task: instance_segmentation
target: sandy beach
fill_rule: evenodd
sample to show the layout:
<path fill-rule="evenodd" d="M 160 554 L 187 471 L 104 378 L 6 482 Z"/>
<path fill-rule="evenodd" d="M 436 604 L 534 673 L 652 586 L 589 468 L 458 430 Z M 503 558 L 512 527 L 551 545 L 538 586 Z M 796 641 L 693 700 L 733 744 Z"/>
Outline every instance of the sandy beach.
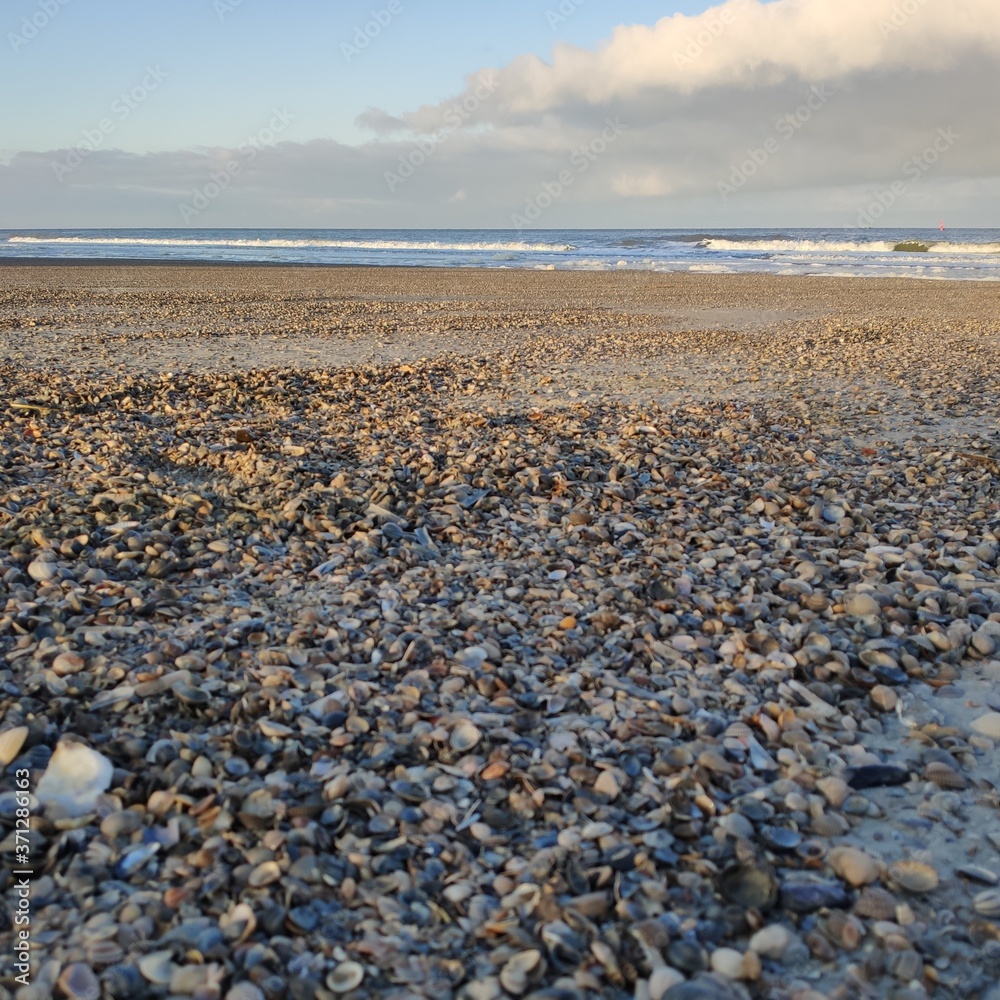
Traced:
<path fill-rule="evenodd" d="M 351 268 L 24 264 L 0 265 L 0 796 L 4 890 L 13 889 L 19 771 L 29 773 L 33 985 L 17 985 L 12 911 L 0 923 L 0 997 L 380 998 L 674 1000 L 995 997 L 1000 967 L 1000 410 L 1000 283 L 681 274 Z"/>

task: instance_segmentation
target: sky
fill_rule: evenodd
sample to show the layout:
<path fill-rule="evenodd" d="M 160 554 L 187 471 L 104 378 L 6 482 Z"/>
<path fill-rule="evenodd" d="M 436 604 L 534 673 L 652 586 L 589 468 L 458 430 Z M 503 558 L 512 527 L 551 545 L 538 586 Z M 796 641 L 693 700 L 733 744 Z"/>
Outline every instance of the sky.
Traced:
<path fill-rule="evenodd" d="M 720 4 L 672 0 L 209 0 L 6 0 L 0 18 L 0 87 L 7 96 L 0 152 L 0 228 L 175 227 L 509 228 L 520 220 L 541 228 L 630 227 L 855 226 L 877 202 L 883 226 L 1000 226 L 1000 141 L 995 104 L 1000 87 L 1000 5 L 994 0 L 733 0 Z"/>

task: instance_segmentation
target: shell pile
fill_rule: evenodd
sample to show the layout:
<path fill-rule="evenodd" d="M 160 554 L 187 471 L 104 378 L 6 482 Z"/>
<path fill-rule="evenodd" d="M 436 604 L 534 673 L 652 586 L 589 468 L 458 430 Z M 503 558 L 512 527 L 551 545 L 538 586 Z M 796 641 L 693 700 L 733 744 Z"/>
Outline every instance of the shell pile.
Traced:
<path fill-rule="evenodd" d="M 506 314 L 503 352 L 483 333 L 479 353 L 434 350 L 440 302 L 422 328 L 426 358 L 328 367 L 173 372 L 70 364 L 41 373 L 22 352 L 0 363 L 0 816 L 5 861 L 13 853 L 16 771 L 31 772 L 34 983 L 17 988 L 9 918 L 0 932 L 0 997 L 277 998 L 681 998 L 978 995 L 1000 972 L 997 682 L 1000 678 L 1000 500 L 993 430 L 974 423 L 1000 391 L 997 330 L 891 320 L 806 322 L 757 334 L 657 330 L 651 275 L 629 321 L 599 302 L 576 318 L 560 306 Z M 70 281 L 66 289 L 9 291 L 1 314 L 9 329 L 46 314 L 86 335 L 68 300 L 84 296 Z M 185 310 L 188 337 L 254 312 L 249 292 L 181 303 L 175 293 L 146 292 L 164 311 Z M 664 372 L 716 365 L 719 382 L 683 390 L 644 383 L 661 359 Z M 373 299 L 350 307 L 392 333 L 392 317 L 420 310 Z M 262 316 L 298 313 L 314 301 L 264 288 Z M 497 314 L 483 290 L 463 329 L 491 330 Z M 602 308 L 613 331 L 597 357 Z"/>

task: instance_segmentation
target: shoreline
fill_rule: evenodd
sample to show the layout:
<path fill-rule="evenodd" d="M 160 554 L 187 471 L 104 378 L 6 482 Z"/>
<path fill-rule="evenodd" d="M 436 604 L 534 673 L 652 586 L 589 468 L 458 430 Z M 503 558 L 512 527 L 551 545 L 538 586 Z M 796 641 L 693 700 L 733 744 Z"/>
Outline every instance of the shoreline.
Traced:
<path fill-rule="evenodd" d="M 810 280 L 925 285 L 973 285 L 1000 286 L 1000 278 L 974 278 L 960 279 L 930 275 L 915 277 L 900 274 L 888 276 L 832 275 L 820 272 L 803 274 L 780 274 L 764 271 L 738 271 L 723 273 L 701 272 L 685 270 L 658 270 L 634 268 L 594 270 L 586 268 L 496 267 L 423 265 L 330 263 L 322 262 L 181 260 L 134 258 L 54 258 L 26 257 L 0 257 L 0 268 L 68 267 L 95 268 L 203 268 L 317 270 L 325 270 L 454 273 L 484 273 L 601 275 L 606 277 L 644 275 L 671 278 Z"/>

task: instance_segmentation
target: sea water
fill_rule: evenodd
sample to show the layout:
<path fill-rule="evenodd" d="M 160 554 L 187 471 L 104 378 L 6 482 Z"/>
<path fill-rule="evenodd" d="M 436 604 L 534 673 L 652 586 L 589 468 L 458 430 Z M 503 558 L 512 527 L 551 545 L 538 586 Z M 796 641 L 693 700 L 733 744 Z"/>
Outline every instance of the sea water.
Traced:
<path fill-rule="evenodd" d="M 665 230 L 441 230 L 133 229 L 0 231 L 0 259 L 21 258 L 246 263 L 549 269 L 562 270 L 639 270 L 669 272 L 738 273 L 760 272 L 795 275 L 887 277 L 975 280 L 1000 280 L 1000 230 L 823 229 Z"/>

